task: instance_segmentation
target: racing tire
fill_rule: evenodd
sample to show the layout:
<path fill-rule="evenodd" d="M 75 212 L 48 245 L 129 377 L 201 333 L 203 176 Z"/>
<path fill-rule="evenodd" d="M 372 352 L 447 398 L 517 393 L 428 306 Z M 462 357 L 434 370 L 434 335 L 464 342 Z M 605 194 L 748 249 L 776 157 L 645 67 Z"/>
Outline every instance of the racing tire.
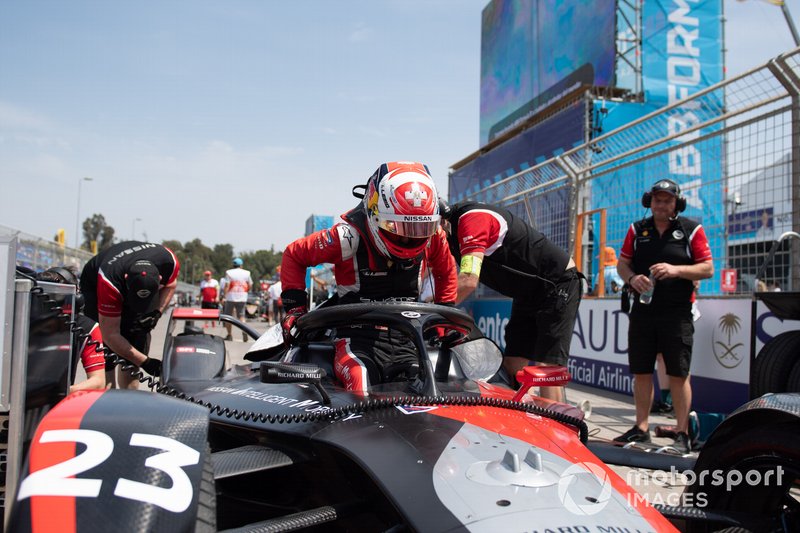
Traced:
<path fill-rule="evenodd" d="M 788 331 L 778 335 L 764 345 L 755 360 L 753 378 L 751 385 L 751 397 L 756 398 L 760 397 L 767 393 L 775 393 L 786 392 L 790 373 L 796 362 L 800 361 L 800 331 Z"/>
<path fill-rule="evenodd" d="M 775 423 L 734 433 L 729 440 L 717 443 L 709 453 L 701 453 L 693 469 L 698 476 L 703 472 L 711 473 L 720 472 L 725 479 L 736 470 L 744 477 L 741 482 L 729 488 L 724 481 L 715 486 L 710 480 L 712 476 L 708 475 L 704 484 L 697 482 L 687 486 L 684 494 L 690 494 L 693 501 L 705 500 L 704 509 L 722 513 L 728 511 L 755 517 L 768 517 L 780 524 L 781 519 L 787 520 L 791 530 L 796 527 L 800 528 L 800 519 L 797 514 L 800 504 L 791 492 L 797 489 L 800 478 L 800 449 L 797 445 L 797 436 L 800 432 L 800 423 L 794 421 Z M 693 533 L 719 531 L 709 524 L 696 524 L 689 524 L 688 532 Z M 762 530 L 763 524 L 754 526 L 743 522 L 735 531 Z M 748 483 L 745 478 L 752 470 L 760 473 L 760 483 Z M 773 473 L 769 478 L 765 477 L 769 472 Z M 726 527 L 722 523 L 716 527 Z"/>
<path fill-rule="evenodd" d="M 217 531 L 216 514 L 216 493 L 210 446 L 206 445 L 205 458 L 200 488 L 198 495 L 198 503 L 195 533 L 214 533 Z"/>
<path fill-rule="evenodd" d="M 791 372 L 790 372 L 786 388 L 786 392 L 800 393 L 800 359 L 794 364 Z"/>

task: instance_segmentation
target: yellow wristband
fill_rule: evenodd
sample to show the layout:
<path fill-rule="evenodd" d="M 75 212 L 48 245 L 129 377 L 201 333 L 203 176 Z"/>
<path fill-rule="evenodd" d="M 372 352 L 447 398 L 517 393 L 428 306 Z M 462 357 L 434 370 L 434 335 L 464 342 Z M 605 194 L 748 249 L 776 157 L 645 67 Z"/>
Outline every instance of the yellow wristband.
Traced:
<path fill-rule="evenodd" d="M 479 277 L 482 264 L 482 258 L 472 255 L 466 255 L 462 257 L 460 264 L 460 273 L 471 274 Z"/>

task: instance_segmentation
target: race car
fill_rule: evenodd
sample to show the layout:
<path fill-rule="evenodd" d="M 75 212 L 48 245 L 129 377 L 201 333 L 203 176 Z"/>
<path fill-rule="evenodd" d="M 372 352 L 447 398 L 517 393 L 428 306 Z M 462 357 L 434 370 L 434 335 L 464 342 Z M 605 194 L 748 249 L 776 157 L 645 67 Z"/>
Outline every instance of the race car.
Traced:
<path fill-rule="evenodd" d="M 166 340 L 162 381 L 153 385 L 158 394 L 134 391 L 83 392 L 70 395 L 45 416 L 34 435 L 13 510 L 9 531 L 107 531 L 235 530 L 240 531 L 570 531 L 574 532 L 675 531 L 673 524 L 647 503 L 587 447 L 587 428 L 578 409 L 535 398 L 520 402 L 527 389 L 536 384 L 558 385 L 566 380 L 564 369 L 542 370 L 531 367 L 517 376 L 524 388 L 515 392 L 497 377 L 502 355 L 494 344 L 482 336 L 469 315 L 455 308 L 427 304 L 395 302 L 340 305 L 313 311 L 297 320 L 297 341 L 288 349 L 265 336 L 248 353 L 249 364 L 228 366 L 222 339 L 190 326 Z M 371 377 L 367 395 L 347 391 L 331 376 L 337 327 L 390 328 L 402 333 L 417 347 L 417 361 Z M 748 523 L 722 510 L 707 519 L 706 524 Z M 781 501 L 784 519 L 797 520 L 796 509 Z M 748 509 L 741 497 L 727 496 L 744 515 Z M 796 427 L 797 419 L 784 414 L 781 422 Z M 764 414 L 756 405 L 744 416 Z M 788 487 L 800 477 L 794 469 Z M 184 315 L 208 318 L 191 310 Z"/>

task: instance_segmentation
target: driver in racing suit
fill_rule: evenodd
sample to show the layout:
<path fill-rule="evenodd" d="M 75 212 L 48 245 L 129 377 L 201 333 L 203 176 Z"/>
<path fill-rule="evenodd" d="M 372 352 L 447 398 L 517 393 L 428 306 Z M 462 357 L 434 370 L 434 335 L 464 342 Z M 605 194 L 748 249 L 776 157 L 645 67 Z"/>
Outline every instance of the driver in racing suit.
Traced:
<path fill-rule="evenodd" d="M 305 284 L 306 268 L 323 263 L 333 263 L 339 304 L 398 299 L 418 300 L 422 276 L 429 270 L 435 283 L 434 302 L 447 305 L 455 304 L 457 291 L 457 276 L 454 260 L 449 250 L 445 235 L 439 225 L 438 198 L 434 182 L 426 166 L 416 162 L 392 162 L 382 164 L 368 180 L 362 203 L 342 216 L 344 222 L 292 242 L 284 252 L 281 265 L 282 301 L 287 315 L 283 322 L 283 330 L 288 343 L 292 338 L 292 328 L 298 317 L 307 311 L 307 297 Z M 395 331 L 383 328 L 338 328 L 335 344 L 334 374 L 348 390 L 366 393 L 371 373 L 373 379 L 384 380 L 392 366 L 417 362 L 416 352 L 411 341 Z"/>

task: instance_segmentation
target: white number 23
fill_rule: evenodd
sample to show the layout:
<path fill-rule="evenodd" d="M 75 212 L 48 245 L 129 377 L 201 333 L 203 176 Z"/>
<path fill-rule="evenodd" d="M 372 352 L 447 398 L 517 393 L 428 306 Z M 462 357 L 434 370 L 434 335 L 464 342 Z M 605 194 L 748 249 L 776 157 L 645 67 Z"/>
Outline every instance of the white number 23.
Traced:
<path fill-rule="evenodd" d="M 21 483 L 17 499 L 21 500 L 33 496 L 55 496 L 96 497 L 100 494 L 102 479 L 78 478 L 73 477 L 104 462 L 112 453 L 115 444 L 109 435 L 93 430 L 71 429 L 67 430 L 50 430 L 42 433 L 39 443 L 64 442 L 80 442 L 88 447 L 81 454 L 62 462 L 34 472 Z M 162 471 L 172 480 L 172 487 L 164 488 L 122 478 L 118 479 L 114 492 L 116 496 L 153 504 L 176 513 L 185 511 L 191 503 L 193 494 L 192 483 L 182 467 L 198 464 L 200 453 L 177 440 L 157 435 L 133 433 L 130 440 L 130 446 L 154 448 L 165 452 L 149 457 L 145 462 L 145 466 Z"/>

